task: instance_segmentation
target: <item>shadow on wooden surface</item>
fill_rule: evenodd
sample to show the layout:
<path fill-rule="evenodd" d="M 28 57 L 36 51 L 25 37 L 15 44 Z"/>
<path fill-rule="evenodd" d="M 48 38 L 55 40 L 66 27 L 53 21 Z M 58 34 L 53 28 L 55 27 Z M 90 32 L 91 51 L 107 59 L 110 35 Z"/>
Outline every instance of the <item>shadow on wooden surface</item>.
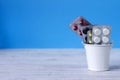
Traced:
<path fill-rule="evenodd" d="M 120 69 L 120 65 L 112 65 L 111 67 L 110 65 L 110 70 L 116 70 Z"/>

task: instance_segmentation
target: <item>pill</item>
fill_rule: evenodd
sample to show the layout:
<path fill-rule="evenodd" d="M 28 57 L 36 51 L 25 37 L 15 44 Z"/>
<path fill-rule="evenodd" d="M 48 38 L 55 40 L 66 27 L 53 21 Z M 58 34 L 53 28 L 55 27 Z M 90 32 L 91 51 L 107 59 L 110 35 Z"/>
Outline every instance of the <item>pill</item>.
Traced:
<path fill-rule="evenodd" d="M 103 35 L 109 35 L 110 34 L 110 30 L 108 28 L 104 28 L 103 31 Z"/>
<path fill-rule="evenodd" d="M 104 43 L 108 43 L 109 42 L 109 38 L 104 36 L 103 38 L 102 36 L 102 42 Z"/>
<path fill-rule="evenodd" d="M 100 31 L 102 30 L 98 28 L 94 28 L 93 31 L 95 35 L 99 35 L 103 32 Z"/>
<path fill-rule="evenodd" d="M 95 43 L 100 43 L 101 39 L 100 41 L 100 37 L 94 37 L 93 39 Z"/>

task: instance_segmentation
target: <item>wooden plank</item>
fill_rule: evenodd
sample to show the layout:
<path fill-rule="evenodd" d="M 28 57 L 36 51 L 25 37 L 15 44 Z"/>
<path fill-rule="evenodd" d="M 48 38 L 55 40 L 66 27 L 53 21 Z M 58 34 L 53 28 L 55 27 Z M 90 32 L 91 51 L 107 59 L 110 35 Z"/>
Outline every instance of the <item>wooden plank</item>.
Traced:
<path fill-rule="evenodd" d="M 0 50 L 0 80 L 120 80 L 120 75 L 119 77 L 120 71 L 120 64 L 119 62 L 120 60 L 119 55 L 120 57 L 119 51 L 120 53 L 120 49 L 112 49 L 111 53 L 110 64 L 110 71 L 100 72 L 95 72 L 89 71 L 87 70 L 87 66 L 85 52 L 83 49 L 25 49 L 20 49 L 18 50 Z"/>

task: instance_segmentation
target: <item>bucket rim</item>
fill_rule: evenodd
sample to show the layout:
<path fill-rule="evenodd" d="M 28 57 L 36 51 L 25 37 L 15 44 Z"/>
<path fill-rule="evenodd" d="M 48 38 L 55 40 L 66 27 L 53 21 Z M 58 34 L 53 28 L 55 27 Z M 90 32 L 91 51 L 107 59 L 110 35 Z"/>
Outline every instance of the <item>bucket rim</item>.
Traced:
<path fill-rule="evenodd" d="M 102 46 L 100 47 L 104 46 L 102 47 L 107 46 L 113 46 L 113 43 L 105 44 L 87 44 L 82 42 L 83 45 L 86 46 Z"/>

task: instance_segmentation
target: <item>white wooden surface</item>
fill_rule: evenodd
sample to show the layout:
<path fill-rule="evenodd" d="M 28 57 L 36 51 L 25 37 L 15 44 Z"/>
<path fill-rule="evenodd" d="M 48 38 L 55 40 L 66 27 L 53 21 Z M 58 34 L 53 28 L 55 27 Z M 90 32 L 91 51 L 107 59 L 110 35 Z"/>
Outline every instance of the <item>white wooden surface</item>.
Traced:
<path fill-rule="evenodd" d="M 28 49 L 29 50 L 0 50 L 0 80 L 120 80 L 120 49 L 112 49 L 111 53 L 110 62 L 110 71 L 102 72 L 96 72 L 88 71 L 87 68 L 86 59 L 85 54 L 83 49 L 36 49 L 32 50 Z"/>

